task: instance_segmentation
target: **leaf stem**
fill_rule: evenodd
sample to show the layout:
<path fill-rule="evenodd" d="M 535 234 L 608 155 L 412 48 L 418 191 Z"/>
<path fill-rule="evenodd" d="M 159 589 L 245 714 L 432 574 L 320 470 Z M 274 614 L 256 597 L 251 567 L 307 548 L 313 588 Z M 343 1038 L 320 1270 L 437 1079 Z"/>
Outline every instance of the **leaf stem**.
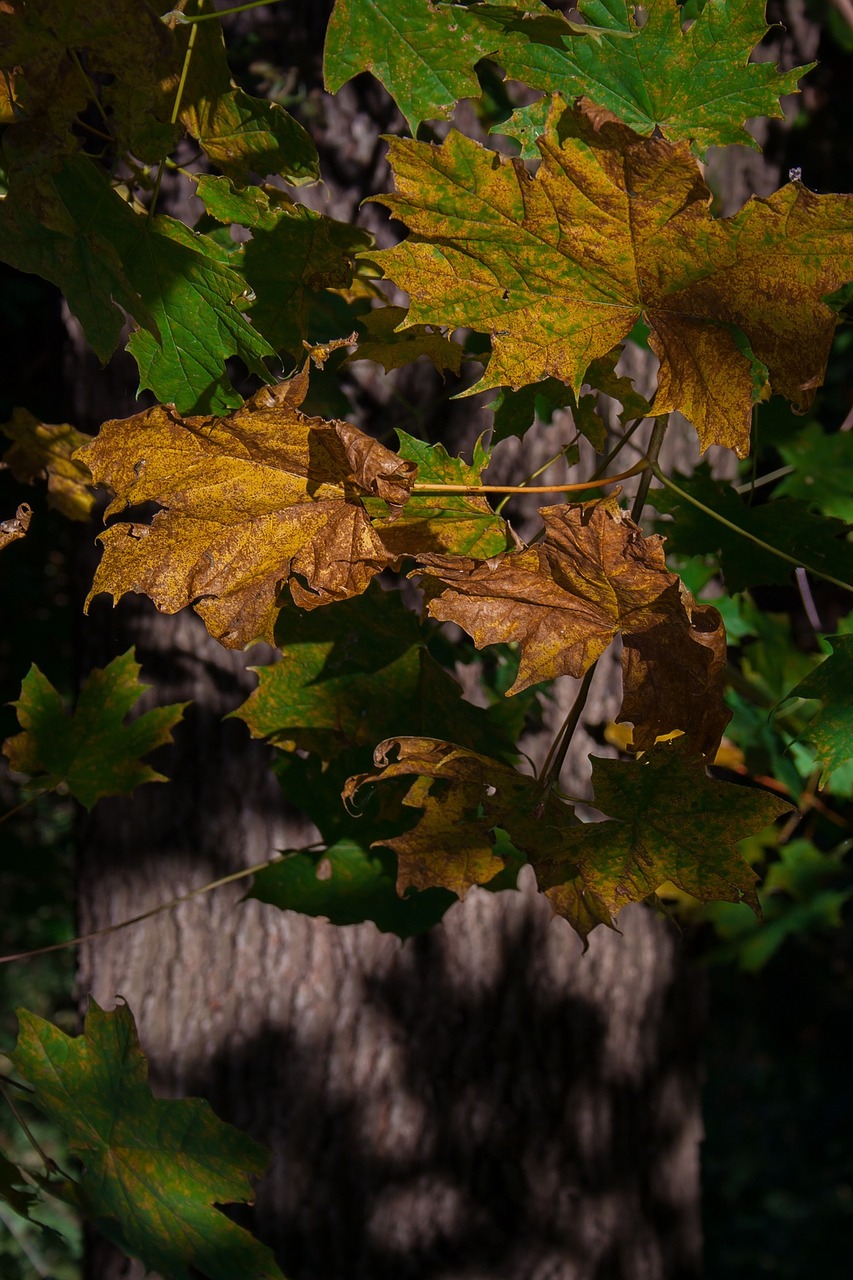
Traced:
<path fill-rule="evenodd" d="M 127 919 L 66 941 L 23 952 L 0 956 L 0 965 L 72 948 L 115 932 L 163 913 L 198 896 L 248 877 L 298 854 L 323 846 L 318 842 L 301 848 L 283 851 L 272 858 L 205 884 L 165 903 Z"/>
<path fill-rule="evenodd" d="M 853 593 L 853 584 L 841 580 L 815 567 L 785 553 L 729 520 L 688 493 L 663 474 L 655 463 L 650 463 L 650 468 L 655 477 L 666 487 L 699 510 L 725 527 L 738 534 L 767 552 L 798 568 L 802 568 L 807 572 L 826 581 L 848 592 Z"/>
<path fill-rule="evenodd" d="M 177 121 L 197 35 L 197 26 L 193 24 L 190 31 L 174 102 L 170 118 L 170 124 L 174 125 Z M 158 201 L 163 176 L 166 166 L 165 159 L 159 166 L 148 210 L 147 218 L 149 222 L 154 215 Z M 181 21 L 188 23 L 194 21 L 181 15 Z M 203 8 L 204 0 L 198 0 L 199 9 Z"/>
<path fill-rule="evenodd" d="M 55 1173 L 67 1177 L 53 1159 L 47 1155 L 32 1132 L 26 1121 L 20 1112 L 9 1091 L 4 1077 L 0 1074 L 0 1090 L 14 1117 L 30 1144 L 42 1160 L 48 1177 Z"/>
<path fill-rule="evenodd" d="M 581 432 L 576 432 L 574 437 L 554 455 L 522 482 L 522 486 L 526 491 L 530 491 L 530 483 L 561 458 L 567 455 L 569 450 L 573 448 L 580 437 Z M 495 508 L 495 513 L 500 514 L 502 510 L 510 500 L 512 494 L 507 494 Z"/>
<path fill-rule="evenodd" d="M 541 816 L 548 794 L 557 782 L 572 738 L 578 725 L 586 703 L 598 663 L 597 658 L 588 669 L 578 690 L 572 706 L 564 722 L 553 741 L 544 765 L 539 788 L 539 799 L 533 816 Z"/>
<path fill-rule="evenodd" d="M 633 421 L 593 473 L 593 479 L 598 478 L 605 474 L 607 468 L 629 442 L 634 434 L 646 419 L 638 418 Z"/>
<path fill-rule="evenodd" d="M 669 415 L 655 419 L 646 453 L 646 460 L 648 468 L 640 479 L 633 502 L 631 512 L 631 518 L 638 523 L 641 519 L 653 474 L 657 466 L 658 459 L 669 422 Z"/>
<path fill-rule="evenodd" d="M 511 494 L 520 493 L 556 493 L 580 491 L 598 488 L 624 480 L 646 470 L 649 464 L 645 458 L 627 471 L 613 476 L 573 484 L 533 486 L 527 485 L 465 485 L 443 484 L 413 484 L 412 493 L 423 494 L 441 494 L 446 493 L 472 495 L 491 493 Z"/>

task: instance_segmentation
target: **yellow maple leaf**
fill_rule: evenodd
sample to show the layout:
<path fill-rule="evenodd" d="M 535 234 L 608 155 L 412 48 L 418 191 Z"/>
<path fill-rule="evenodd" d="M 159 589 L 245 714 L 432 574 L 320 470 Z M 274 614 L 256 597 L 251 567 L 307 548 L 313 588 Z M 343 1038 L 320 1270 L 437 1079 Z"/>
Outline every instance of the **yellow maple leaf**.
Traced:
<path fill-rule="evenodd" d="M 687 143 L 641 137 L 609 113 L 582 101 L 570 109 L 557 97 L 538 145 L 542 162 L 533 176 L 520 158 L 504 159 L 453 130 L 441 146 L 392 138 L 389 151 L 398 194 L 377 196 L 413 233 L 400 246 L 369 255 L 411 298 L 408 323 L 471 327 L 492 336 L 492 354 L 484 377 L 471 391 L 500 386 L 519 388 L 553 375 L 579 391 L 590 362 L 614 349 L 641 317 L 650 326 L 650 345 L 661 360 L 654 413 L 682 412 L 696 427 L 702 448 L 719 443 L 744 456 L 748 453 L 752 404 L 771 388 L 806 409 L 822 381 L 837 315 L 822 299 L 853 276 L 853 196 L 815 195 L 795 180 L 767 199 L 752 198 L 733 218 L 717 219 L 710 214 L 711 195 Z"/>
<path fill-rule="evenodd" d="M 0 431 L 14 443 L 4 453 L 0 466 L 9 469 L 17 480 L 23 483 L 34 483 L 37 479 L 46 478 L 49 503 L 69 519 L 88 520 L 94 501 L 91 475 L 85 465 L 73 457 L 74 452 L 86 444 L 91 438 L 68 424 L 44 424 L 24 409 L 15 408 L 11 419 L 0 427 Z"/>
<path fill-rule="evenodd" d="M 109 485 L 117 494 L 105 515 L 152 500 L 162 507 L 150 523 L 116 523 L 99 536 L 105 548 L 87 603 L 102 591 L 116 599 L 127 592 L 147 593 L 161 611 L 172 613 L 192 604 L 213 636 L 229 647 L 241 647 L 260 637 L 272 642 L 280 589 L 286 584 L 297 604 L 306 609 L 359 594 L 391 560 L 362 505 L 361 494 L 384 498 L 393 512 L 406 502 L 417 468 L 347 423 L 305 416 L 299 409 L 308 388 L 307 369 L 289 381 L 261 391 L 226 418 L 181 417 L 172 406 L 158 406 L 127 419 L 106 422 L 94 442 L 80 453 L 97 481 Z"/>

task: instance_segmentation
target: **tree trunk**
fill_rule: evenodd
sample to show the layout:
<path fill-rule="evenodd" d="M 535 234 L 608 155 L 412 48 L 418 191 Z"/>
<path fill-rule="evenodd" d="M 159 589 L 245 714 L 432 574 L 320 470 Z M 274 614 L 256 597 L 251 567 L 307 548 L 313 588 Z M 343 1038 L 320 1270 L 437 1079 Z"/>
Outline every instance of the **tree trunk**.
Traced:
<path fill-rule="evenodd" d="M 642 905 L 619 915 L 620 933 L 595 930 L 587 953 L 523 873 L 520 891 L 493 895 L 474 889 L 429 935 L 402 943 L 369 925 L 340 928 L 253 902 L 239 905 L 240 887 L 221 889 L 81 949 L 79 986 L 109 1008 L 121 994 L 136 1015 L 156 1092 L 208 1096 L 217 1112 L 272 1147 L 271 1170 L 259 1186 L 252 1227 L 275 1248 L 289 1280 L 690 1280 L 700 1274 L 699 1147 L 701 1139 L 699 1052 L 704 1003 L 702 983 L 685 967 L 676 930 Z M 113 613 L 99 606 L 83 646 L 86 662 L 101 662 L 134 641 L 157 702 L 194 699 L 163 769 L 173 781 L 97 807 L 81 834 L 79 869 L 80 926 L 86 932 L 120 920 L 304 839 L 299 824 L 284 814 L 265 748 L 249 740 L 242 723 L 220 721 L 252 687 L 245 656 L 221 650 L 187 613 L 171 620 L 139 606 Z M 369 111 L 390 118 L 392 109 L 375 84 L 347 86 L 334 104 L 312 90 L 309 103 L 324 111 L 323 152 L 331 212 L 346 218 L 369 190 L 389 190 Z M 74 368 L 79 425 L 131 409 L 91 400 L 92 372 L 78 348 Z M 141 1277 L 144 1269 L 93 1240 L 85 1268 L 87 1280 Z M 602 675 L 586 714 L 589 724 L 613 717 L 614 686 Z M 387 380 L 365 392 L 362 425 L 377 421 L 389 396 Z M 471 402 L 447 406 L 449 436 L 470 435 Z M 279 10 L 253 15 L 271 41 L 285 36 Z M 390 379 L 417 402 L 420 369 Z M 559 720 L 574 687 L 565 681 L 549 718 Z M 571 781 L 583 786 L 576 758 Z"/>

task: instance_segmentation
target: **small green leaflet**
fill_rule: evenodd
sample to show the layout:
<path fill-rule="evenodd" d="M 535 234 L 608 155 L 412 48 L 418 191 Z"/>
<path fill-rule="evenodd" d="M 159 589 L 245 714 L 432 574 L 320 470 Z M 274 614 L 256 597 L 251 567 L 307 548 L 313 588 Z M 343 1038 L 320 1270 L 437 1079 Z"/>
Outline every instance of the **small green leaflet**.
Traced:
<path fill-rule="evenodd" d="M 82 1036 L 71 1038 L 27 1010 L 19 1010 L 20 1036 L 10 1060 L 34 1091 L 33 1103 L 64 1132 L 86 1168 L 79 1186 L 79 1204 L 107 1238 L 168 1280 L 190 1280 L 191 1267 L 211 1280 L 234 1280 L 237 1275 L 259 1280 L 284 1280 L 269 1250 L 213 1206 L 254 1200 L 250 1177 L 264 1173 L 268 1155 L 257 1142 L 217 1118 L 205 1100 L 155 1100 L 147 1082 L 148 1066 L 140 1047 L 133 1017 L 126 1005 L 105 1013 L 91 998 Z"/>
<path fill-rule="evenodd" d="M 247 287 L 228 250 L 169 217 L 146 218 L 134 212 L 86 156 L 68 158 L 54 174 L 29 184 L 17 182 L 0 205 L 0 258 L 19 269 L 37 273 L 61 288 L 98 356 L 106 362 L 119 341 L 127 312 L 137 323 L 127 347 L 139 363 L 142 388 L 150 388 L 161 402 L 175 404 L 179 412 L 222 413 L 242 403 L 225 372 L 225 360 L 235 354 L 266 383 L 271 379 L 263 360 L 276 352 L 240 312 Z"/>
<path fill-rule="evenodd" d="M 750 507 L 728 483 L 713 480 L 705 463 L 690 477 L 675 476 L 679 488 L 732 524 L 790 555 L 801 557 L 805 566 L 853 583 L 853 546 L 846 539 L 847 527 L 843 522 L 815 513 L 805 501 L 787 497 Z M 667 553 L 718 556 L 728 592 L 735 593 L 760 584 L 786 584 L 795 570 L 790 563 L 756 545 L 668 489 L 655 489 L 648 500 L 661 512 L 674 514 L 675 521 L 657 526 L 665 536 Z"/>
<path fill-rule="evenodd" d="M 103 796 L 128 794 L 142 783 L 167 780 L 139 758 L 171 740 L 171 731 L 182 716 L 186 703 L 173 704 L 149 710 L 127 724 L 125 719 L 148 686 L 138 683 L 140 668 L 131 649 L 101 669 L 94 669 L 83 684 L 73 716 L 67 714 L 58 692 L 34 664 L 22 683 L 21 697 L 14 703 L 23 732 L 6 740 L 2 748 L 12 770 L 32 776 L 32 786 L 42 791 L 65 783 L 70 791 L 88 810 Z"/>
<path fill-rule="evenodd" d="M 473 66 L 487 55 L 500 64 L 509 78 L 569 99 L 583 94 L 645 136 L 657 129 L 669 139 L 691 139 L 699 150 L 735 142 L 757 146 L 743 125 L 749 117 L 782 115 L 779 96 L 794 92 L 806 66 L 781 74 L 773 63 L 747 61 L 767 31 L 762 0 L 710 0 L 685 31 L 680 7 L 672 0 L 648 0 L 640 27 L 630 0 L 581 0 L 578 6 L 587 27 L 571 24 L 535 0 L 520 4 L 427 5 L 418 0 L 337 0 L 327 36 L 325 68 L 326 86 L 333 92 L 360 70 L 373 70 L 395 99 L 414 133 L 421 120 L 449 116 L 456 99 L 480 93 Z M 547 101 L 520 110 L 494 131 L 518 137 L 536 157 L 532 139 L 543 130 Z"/>
<path fill-rule="evenodd" d="M 427 552 L 447 552 L 484 560 L 516 546 L 506 521 L 494 513 L 484 495 L 426 494 L 414 493 L 398 516 L 375 519 L 374 526 L 389 551 L 400 556 L 414 556 Z M 417 483 L 425 485 L 480 485 L 491 455 L 479 439 L 475 444 L 471 464 L 449 455 L 442 443 L 431 446 L 398 429 L 399 453 L 402 458 L 417 463 Z M 373 515 L 379 513 L 380 503 L 368 499 L 365 504 Z"/>
<path fill-rule="evenodd" d="M 838 635 L 827 638 L 833 652 L 808 676 L 792 689 L 787 696 L 821 700 L 823 704 L 811 720 L 803 733 L 803 737 L 814 744 L 823 766 L 821 785 L 825 784 L 831 774 L 838 768 L 853 757 L 853 635 Z"/>

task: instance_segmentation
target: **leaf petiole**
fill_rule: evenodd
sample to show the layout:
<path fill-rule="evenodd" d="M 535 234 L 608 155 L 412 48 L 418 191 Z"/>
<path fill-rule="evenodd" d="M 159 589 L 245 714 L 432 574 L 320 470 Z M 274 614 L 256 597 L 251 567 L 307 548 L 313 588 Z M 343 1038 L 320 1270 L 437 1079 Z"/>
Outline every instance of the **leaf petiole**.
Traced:
<path fill-rule="evenodd" d="M 164 15 L 164 19 L 174 18 L 178 25 L 184 25 L 195 24 L 199 22 L 216 18 L 221 18 L 267 5 L 281 2 L 281 0 L 247 0 L 246 3 L 228 9 L 199 14 L 187 17 L 180 10 L 174 10 L 168 14 Z"/>
<path fill-rule="evenodd" d="M 520 493 L 557 493 L 581 491 L 600 488 L 626 479 L 645 471 L 649 464 L 645 458 L 626 471 L 619 474 L 577 483 L 534 486 L 528 485 L 464 485 L 442 484 L 413 484 L 412 493 L 425 494 L 451 493 L 473 495 L 489 493 L 511 494 Z"/>
<path fill-rule="evenodd" d="M 662 485 L 699 510 L 725 527 L 747 539 L 765 551 L 792 565 L 818 577 L 846 591 L 853 593 L 853 584 L 841 580 L 782 551 L 732 522 L 685 491 L 667 477 L 659 468 L 656 463 L 649 462 L 651 472 Z"/>

